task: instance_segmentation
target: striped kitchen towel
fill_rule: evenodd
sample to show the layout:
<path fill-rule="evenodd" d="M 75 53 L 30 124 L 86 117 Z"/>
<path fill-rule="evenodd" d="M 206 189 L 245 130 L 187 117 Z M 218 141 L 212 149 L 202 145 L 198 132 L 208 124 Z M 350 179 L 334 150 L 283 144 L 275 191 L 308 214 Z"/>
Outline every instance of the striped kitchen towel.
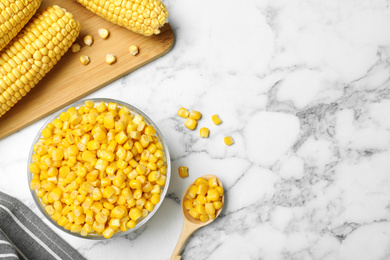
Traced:
<path fill-rule="evenodd" d="M 18 200 L 10 196 L 0 192 L 0 260 L 35 259 L 43 260 L 56 259 L 60 260 L 71 259 L 85 259 L 74 249 L 53 231 L 34 213 L 26 206 Z"/>

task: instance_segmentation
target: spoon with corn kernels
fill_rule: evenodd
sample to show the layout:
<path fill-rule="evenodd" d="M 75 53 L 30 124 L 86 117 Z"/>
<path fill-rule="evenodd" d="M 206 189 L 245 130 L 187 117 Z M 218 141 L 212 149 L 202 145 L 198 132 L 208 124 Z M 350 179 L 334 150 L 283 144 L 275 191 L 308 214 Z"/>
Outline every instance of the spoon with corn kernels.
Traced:
<path fill-rule="evenodd" d="M 172 255 L 171 260 L 180 260 L 181 258 L 180 253 L 185 243 L 193 232 L 202 227 L 209 224 L 219 216 L 222 210 L 224 203 L 224 193 L 222 183 L 219 178 L 213 175 L 205 175 L 192 182 L 184 193 L 181 206 L 183 217 L 183 226 L 182 231 L 176 246 Z"/>

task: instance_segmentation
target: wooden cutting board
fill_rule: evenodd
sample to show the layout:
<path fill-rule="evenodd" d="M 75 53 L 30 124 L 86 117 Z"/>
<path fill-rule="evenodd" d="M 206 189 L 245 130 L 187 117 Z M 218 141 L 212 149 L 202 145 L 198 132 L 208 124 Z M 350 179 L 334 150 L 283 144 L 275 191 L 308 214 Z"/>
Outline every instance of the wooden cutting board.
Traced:
<path fill-rule="evenodd" d="M 164 55 L 173 47 L 174 35 L 169 23 L 162 26 L 160 34 L 148 37 L 134 33 L 127 29 L 113 24 L 96 15 L 72 0 L 43 0 L 40 9 L 52 5 L 57 4 L 73 14 L 75 18 L 81 23 L 81 31 L 77 41 L 82 47 L 80 52 L 74 53 L 68 51 L 49 73 L 23 98 L 0 119 L 0 140 L 17 131 L 70 104 L 123 76 Z M 110 37 L 104 40 L 97 35 L 98 28 L 107 28 L 110 32 Z M 117 62 L 109 66 L 105 61 L 106 53 L 114 53 L 117 57 Z M 89 34 L 95 38 L 92 46 L 86 46 L 83 42 L 83 37 Z M 84 54 L 88 55 L 92 61 L 86 66 L 80 64 L 79 57 Z M 139 53 L 135 56 L 131 55 L 127 49 L 132 45 L 138 45 Z"/>

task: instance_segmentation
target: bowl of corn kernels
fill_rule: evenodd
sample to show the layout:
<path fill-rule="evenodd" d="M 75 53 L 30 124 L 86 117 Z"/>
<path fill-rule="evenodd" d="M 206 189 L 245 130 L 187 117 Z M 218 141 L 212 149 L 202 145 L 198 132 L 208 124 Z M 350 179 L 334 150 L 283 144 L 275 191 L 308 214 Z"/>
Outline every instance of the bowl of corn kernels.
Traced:
<path fill-rule="evenodd" d="M 170 158 L 168 148 L 160 131 L 150 118 L 138 109 L 121 101 L 108 99 L 93 99 L 79 101 L 59 111 L 51 116 L 37 134 L 30 151 L 28 163 L 28 181 L 33 198 L 39 209 L 49 221 L 64 232 L 83 238 L 101 240 L 122 236 L 130 233 L 145 224 L 159 208 L 167 192 L 171 173 Z"/>

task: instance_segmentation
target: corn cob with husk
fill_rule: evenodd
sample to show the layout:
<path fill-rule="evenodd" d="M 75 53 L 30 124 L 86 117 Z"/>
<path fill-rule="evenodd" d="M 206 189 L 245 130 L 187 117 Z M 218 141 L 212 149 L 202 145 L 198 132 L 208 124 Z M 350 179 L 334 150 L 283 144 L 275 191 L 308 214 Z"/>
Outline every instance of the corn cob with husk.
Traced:
<path fill-rule="evenodd" d="M 41 3 L 41 0 L 2 0 L 0 3 L 0 51 L 9 43 L 26 24 L 36 12 Z"/>
<path fill-rule="evenodd" d="M 168 20 L 168 11 L 164 4 L 159 0 L 74 0 L 81 4 L 89 10 L 98 15 L 113 23 L 127 28 L 137 33 L 147 36 L 160 33 L 159 28 L 163 26 Z"/>
<path fill-rule="evenodd" d="M 34 16 L 13 40 L 0 53 L 0 117 L 8 111 L 12 107 L 36 85 L 54 66 L 71 46 L 79 34 L 80 30 L 80 23 L 73 19 L 73 15 L 58 6 L 52 6 L 46 8 Z"/>

